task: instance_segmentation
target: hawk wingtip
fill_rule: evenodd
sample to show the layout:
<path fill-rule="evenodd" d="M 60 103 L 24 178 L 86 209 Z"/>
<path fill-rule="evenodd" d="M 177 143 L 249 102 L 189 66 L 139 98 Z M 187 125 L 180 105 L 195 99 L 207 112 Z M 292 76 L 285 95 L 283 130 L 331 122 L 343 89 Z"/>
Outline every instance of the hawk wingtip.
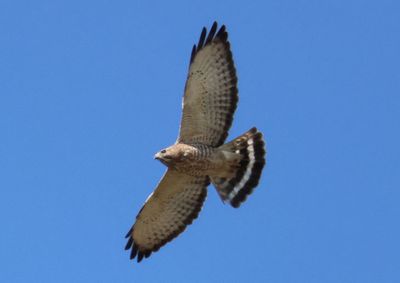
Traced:
<path fill-rule="evenodd" d="M 190 63 L 192 63 L 196 54 L 196 44 L 194 44 L 192 48 L 191 56 L 190 59 Z"/>
<path fill-rule="evenodd" d="M 131 247 L 133 243 L 133 239 L 134 238 L 130 237 L 125 247 L 125 250 L 129 250 Z"/>
<path fill-rule="evenodd" d="M 144 255 L 140 250 L 137 255 L 137 261 L 139 264 L 142 260 L 144 256 Z"/>
<path fill-rule="evenodd" d="M 217 33 L 216 37 L 219 38 L 224 41 L 227 41 L 228 35 L 226 30 L 226 26 L 224 25 L 222 25 Z"/>
<path fill-rule="evenodd" d="M 137 247 L 135 243 L 134 242 L 131 250 L 130 257 L 131 260 L 135 258 L 138 252 L 138 251 Z"/>
<path fill-rule="evenodd" d="M 130 228 L 130 229 L 126 235 L 125 234 L 125 238 L 126 238 L 130 237 L 132 232 L 132 228 Z"/>
<path fill-rule="evenodd" d="M 215 34 L 217 30 L 217 26 L 218 26 L 216 21 L 215 20 L 210 30 L 206 40 L 205 45 L 207 45 L 211 43 L 211 42 L 214 38 Z"/>
<path fill-rule="evenodd" d="M 189 67 L 193 62 L 198 52 L 205 47 L 211 43 L 214 39 L 218 39 L 225 43 L 227 47 L 226 47 L 229 51 L 230 46 L 228 40 L 227 42 L 228 35 L 226 31 L 226 27 L 227 26 L 223 25 L 218 29 L 218 22 L 214 21 L 209 32 L 207 33 L 207 28 L 203 26 L 198 43 L 193 46 L 190 58 L 190 62 Z"/>
<path fill-rule="evenodd" d="M 203 27 L 200 37 L 199 41 L 197 47 L 198 45 L 198 50 L 199 50 L 203 47 L 207 32 L 207 31 L 206 27 Z"/>

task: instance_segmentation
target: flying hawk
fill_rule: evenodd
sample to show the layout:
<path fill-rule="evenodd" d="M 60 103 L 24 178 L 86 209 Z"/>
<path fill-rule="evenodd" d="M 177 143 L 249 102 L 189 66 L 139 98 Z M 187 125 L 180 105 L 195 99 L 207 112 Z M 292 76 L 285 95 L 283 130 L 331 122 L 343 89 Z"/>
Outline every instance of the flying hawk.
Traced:
<path fill-rule="evenodd" d="M 148 198 L 136 217 L 136 221 L 126 236 L 128 240 L 125 250 L 131 249 L 130 259 L 137 257 L 138 262 L 147 257 L 177 236 L 198 216 L 207 194 L 207 187 L 211 182 L 224 202 L 230 203 L 235 209 L 241 204 L 258 184 L 265 161 L 264 141 L 262 135 L 257 129 L 253 128 L 230 142 L 224 144 L 231 126 L 238 99 L 237 78 L 227 33 L 224 24 L 217 32 L 217 25 L 215 21 L 208 34 L 206 28 L 203 28 L 198 44 L 193 46 L 183 100 L 183 111 L 178 139 L 175 144 L 157 153 L 154 157 L 167 166 L 167 170 L 155 190 Z"/>

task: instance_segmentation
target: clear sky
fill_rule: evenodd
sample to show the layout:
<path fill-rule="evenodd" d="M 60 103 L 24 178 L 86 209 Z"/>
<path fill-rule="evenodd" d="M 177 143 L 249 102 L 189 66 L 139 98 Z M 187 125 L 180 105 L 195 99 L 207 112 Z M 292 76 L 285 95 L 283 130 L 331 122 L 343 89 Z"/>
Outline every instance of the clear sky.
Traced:
<path fill-rule="evenodd" d="M 241 1 L 6 1 L 0 3 L 0 282 L 400 282 L 400 1 L 313 1 L 309 0 Z M 202 26 L 211 26 L 214 20 L 227 25 L 239 79 L 240 101 L 229 137 L 235 137 L 255 125 L 264 133 L 268 147 L 267 163 L 260 185 L 239 210 L 223 205 L 212 186 L 200 216 L 182 235 L 140 264 L 130 261 L 124 238 L 138 211 L 163 174 L 164 166 L 153 159 L 154 153 L 176 141 L 181 112 L 181 101 L 192 45 L 197 42 Z"/>

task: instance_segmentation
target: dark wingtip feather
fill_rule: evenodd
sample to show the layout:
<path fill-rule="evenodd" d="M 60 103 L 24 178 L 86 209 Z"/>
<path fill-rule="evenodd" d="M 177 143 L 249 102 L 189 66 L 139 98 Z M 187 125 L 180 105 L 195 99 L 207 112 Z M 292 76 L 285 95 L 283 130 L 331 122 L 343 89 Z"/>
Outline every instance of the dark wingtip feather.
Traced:
<path fill-rule="evenodd" d="M 190 63 L 192 63 L 196 54 L 196 45 L 193 45 L 193 46 L 190 59 Z"/>
<path fill-rule="evenodd" d="M 215 20 L 211 28 L 205 43 L 205 45 L 209 44 L 213 39 L 217 29 L 217 23 Z"/>
<path fill-rule="evenodd" d="M 128 232 L 125 237 L 125 238 L 129 238 L 127 243 L 125 246 L 125 250 L 127 250 L 131 249 L 130 256 L 131 261 L 133 259 L 139 254 L 141 253 L 138 248 L 138 247 L 134 241 L 132 234 L 133 228 L 133 226 Z"/>
<path fill-rule="evenodd" d="M 131 247 L 133 243 L 133 239 L 134 238 L 130 237 L 125 247 L 125 250 L 129 250 Z"/>
<path fill-rule="evenodd" d="M 125 237 L 126 238 L 130 237 L 132 232 L 132 227 L 128 232 Z"/>
<path fill-rule="evenodd" d="M 138 251 L 137 257 L 137 261 L 139 264 L 142 260 L 144 256 L 144 254 L 140 251 Z"/>
<path fill-rule="evenodd" d="M 131 252 L 130 257 L 131 260 L 135 258 L 138 252 L 138 250 L 136 244 L 133 244 Z"/>
<path fill-rule="evenodd" d="M 225 25 L 222 25 L 218 32 L 216 36 L 216 38 L 218 38 L 224 41 L 226 41 L 228 37 L 228 34 L 227 34 Z"/>
<path fill-rule="evenodd" d="M 207 32 L 207 29 L 204 27 L 203 27 L 199 41 L 197 46 L 198 46 L 199 51 L 203 46 Z"/>
<path fill-rule="evenodd" d="M 132 236 L 128 241 L 127 246 L 126 244 L 125 248 L 127 251 L 130 247 L 131 248 L 130 259 L 132 260 L 136 258 L 137 256 L 137 261 L 138 263 L 142 261 L 143 258 L 147 258 L 151 255 L 152 251 L 148 250 L 149 251 L 140 251 L 138 247 L 133 240 Z"/>
<path fill-rule="evenodd" d="M 212 26 L 207 36 L 207 31 L 206 27 L 203 27 L 198 43 L 198 44 L 193 46 L 190 58 L 190 65 L 194 60 L 196 55 L 201 49 L 210 44 L 213 40 L 218 38 L 220 40 L 226 43 L 227 45 L 226 49 L 227 48 L 229 50 L 230 46 L 228 41 L 227 40 L 228 36 L 225 25 L 222 25 L 218 31 L 217 33 L 218 26 L 218 22 L 214 21 Z"/>

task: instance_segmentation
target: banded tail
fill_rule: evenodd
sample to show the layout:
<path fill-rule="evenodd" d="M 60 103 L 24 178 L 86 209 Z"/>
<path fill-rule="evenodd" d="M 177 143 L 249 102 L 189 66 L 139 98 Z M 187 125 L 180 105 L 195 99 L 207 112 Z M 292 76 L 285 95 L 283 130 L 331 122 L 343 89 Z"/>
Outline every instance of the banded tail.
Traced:
<path fill-rule="evenodd" d="M 226 159 L 227 168 L 230 172 L 230 174 L 223 174 L 231 177 L 211 176 L 211 180 L 223 201 L 228 202 L 235 208 L 239 207 L 246 199 L 248 195 L 252 193 L 253 189 L 258 185 L 262 170 L 265 164 L 265 144 L 261 133 L 254 126 L 252 129 L 228 143 L 223 145 L 219 148 Z"/>

